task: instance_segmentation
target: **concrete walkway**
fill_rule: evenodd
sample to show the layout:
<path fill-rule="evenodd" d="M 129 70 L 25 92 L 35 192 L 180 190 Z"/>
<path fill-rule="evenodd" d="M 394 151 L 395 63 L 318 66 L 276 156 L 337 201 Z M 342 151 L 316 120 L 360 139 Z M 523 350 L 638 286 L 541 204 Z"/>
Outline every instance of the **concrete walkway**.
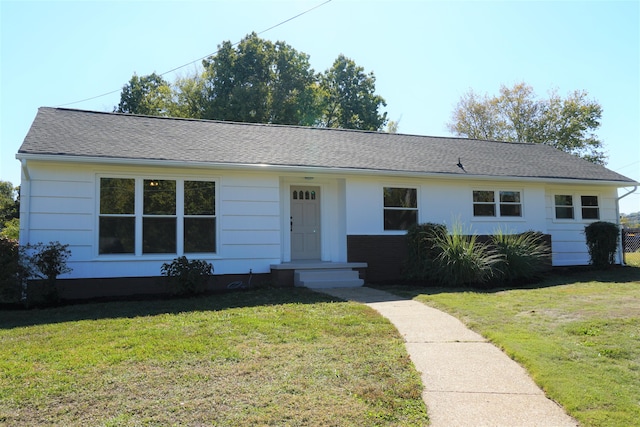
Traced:
<path fill-rule="evenodd" d="M 560 406 L 546 397 L 521 366 L 481 336 L 465 327 L 459 320 L 443 312 L 416 301 L 401 298 L 386 292 L 365 287 L 349 288 L 317 289 L 316 291 L 325 293 L 343 300 L 355 301 L 370 306 L 393 323 L 405 340 L 407 350 L 422 379 L 424 385 L 423 398 L 427 406 L 432 427 L 493 426 L 523 427 L 530 426 L 553 427 L 574 427 L 578 425 L 577 421 L 568 416 Z"/>

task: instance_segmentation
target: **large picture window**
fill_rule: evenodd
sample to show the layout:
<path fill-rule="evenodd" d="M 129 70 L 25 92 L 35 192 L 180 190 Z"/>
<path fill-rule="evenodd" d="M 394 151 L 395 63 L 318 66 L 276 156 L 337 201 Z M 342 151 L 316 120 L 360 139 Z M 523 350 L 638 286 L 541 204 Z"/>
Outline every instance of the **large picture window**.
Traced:
<path fill-rule="evenodd" d="M 111 178 L 106 177 L 100 180 L 99 254 L 163 254 L 212 253 L 216 252 L 216 232 L 215 181 L 189 181 L 162 179 Z"/>
<path fill-rule="evenodd" d="M 418 217 L 417 194 L 417 189 L 413 188 L 385 187 L 383 191 L 384 195 L 384 230 L 407 230 L 413 225 L 417 224 Z"/>
<path fill-rule="evenodd" d="M 475 217 L 522 217 L 521 191 L 493 190 L 473 190 L 473 213 Z"/>

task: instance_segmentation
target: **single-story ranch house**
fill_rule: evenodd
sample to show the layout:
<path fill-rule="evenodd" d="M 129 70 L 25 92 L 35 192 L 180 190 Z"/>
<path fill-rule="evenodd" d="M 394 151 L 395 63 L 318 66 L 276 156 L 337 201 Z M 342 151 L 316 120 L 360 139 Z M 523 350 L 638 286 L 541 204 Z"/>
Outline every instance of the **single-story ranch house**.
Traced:
<path fill-rule="evenodd" d="M 539 231 L 551 237 L 553 266 L 587 265 L 589 258 L 583 232 L 585 225 L 598 220 L 618 223 L 618 188 L 638 185 L 629 178 L 546 145 L 421 136 L 361 131 L 153 117 L 41 107 L 16 157 L 22 164 L 20 244 L 56 241 L 69 245 L 72 272 L 63 276 L 63 296 L 86 297 L 155 292 L 162 265 L 181 255 L 213 263 L 218 287 L 249 278 L 285 285 L 322 286 L 325 280 L 344 285 L 361 285 L 363 281 L 399 280 L 405 251 L 404 231 L 413 223 L 460 223 L 478 235 L 491 234 L 498 229 L 509 232 Z"/>

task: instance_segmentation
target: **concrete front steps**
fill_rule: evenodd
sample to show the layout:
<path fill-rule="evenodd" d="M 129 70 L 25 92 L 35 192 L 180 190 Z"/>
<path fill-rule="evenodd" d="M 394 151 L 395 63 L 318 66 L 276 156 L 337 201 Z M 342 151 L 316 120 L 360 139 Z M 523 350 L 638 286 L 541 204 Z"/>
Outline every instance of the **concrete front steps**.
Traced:
<path fill-rule="evenodd" d="M 350 269 L 311 269 L 295 270 L 294 275 L 294 286 L 301 287 L 305 287 L 314 289 L 333 288 L 356 287 L 363 286 L 364 280 L 360 279 L 358 271 Z"/>
<path fill-rule="evenodd" d="M 361 278 L 366 276 L 367 263 L 363 262 L 339 262 L 307 260 L 296 260 L 294 261 L 271 265 L 271 274 L 273 283 L 277 286 L 285 287 L 290 286 L 304 287 L 320 289 L 347 287 L 359 287 L 363 286 L 365 280 Z"/>

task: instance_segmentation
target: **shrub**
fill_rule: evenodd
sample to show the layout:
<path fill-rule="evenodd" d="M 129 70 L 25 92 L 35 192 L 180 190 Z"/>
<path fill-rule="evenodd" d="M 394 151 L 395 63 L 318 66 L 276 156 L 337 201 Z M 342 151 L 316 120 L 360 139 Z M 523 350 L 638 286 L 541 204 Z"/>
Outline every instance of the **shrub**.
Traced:
<path fill-rule="evenodd" d="M 43 291 L 42 295 L 45 301 L 51 303 L 58 301 L 58 294 L 56 284 L 58 276 L 73 271 L 67 265 L 67 261 L 72 252 L 68 248 L 69 245 L 55 241 L 47 244 L 39 243 L 26 246 L 24 255 L 25 271 L 26 277 L 34 277 L 43 279 Z"/>
<path fill-rule="evenodd" d="M 164 263 L 161 268 L 162 275 L 167 276 L 172 284 L 176 286 L 175 293 L 179 295 L 194 295 L 204 290 L 204 287 L 213 273 L 213 265 L 203 260 L 188 260 L 184 255 L 175 259 L 170 263 Z"/>
<path fill-rule="evenodd" d="M 455 223 L 451 234 L 436 235 L 435 245 L 440 253 L 435 257 L 433 264 L 435 276 L 440 283 L 451 286 L 458 286 L 468 284 L 484 284 L 494 277 L 496 267 L 501 260 L 501 256 L 490 246 L 479 242 L 475 234 L 465 234 L 461 225 Z"/>
<path fill-rule="evenodd" d="M 0 303 L 17 303 L 21 300 L 22 290 L 20 276 L 20 253 L 18 241 L 0 235 Z"/>
<path fill-rule="evenodd" d="M 546 269 L 549 264 L 550 249 L 542 233 L 533 231 L 517 234 L 508 234 L 501 230 L 497 230 L 494 234 L 491 239 L 492 244 L 501 256 L 501 260 L 496 268 L 496 278 L 501 281 L 510 282 L 524 279 L 529 280 L 538 278 L 542 272 Z"/>
<path fill-rule="evenodd" d="M 408 255 L 404 270 L 405 277 L 408 279 L 419 280 L 426 280 L 433 277 L 433 261 L 439 253 L 439 249 L 436 247 L 435 242 L 437 236 L 446 235 L 447 229 L 445 225 L 432 223 L 425 223 L 423 224 L 417 224 L 408 229 L 407 235 Z"/>
<path fill-rule="evenodd" d="M 598 268 L 602 269 L 609 268 L 615 261 L 615 255 L 618 245 L 620 233 L 617 225 L 609 222 L 601 221 L 597 221 L 585 227 L 585 233 L 591 264 Z"/>

